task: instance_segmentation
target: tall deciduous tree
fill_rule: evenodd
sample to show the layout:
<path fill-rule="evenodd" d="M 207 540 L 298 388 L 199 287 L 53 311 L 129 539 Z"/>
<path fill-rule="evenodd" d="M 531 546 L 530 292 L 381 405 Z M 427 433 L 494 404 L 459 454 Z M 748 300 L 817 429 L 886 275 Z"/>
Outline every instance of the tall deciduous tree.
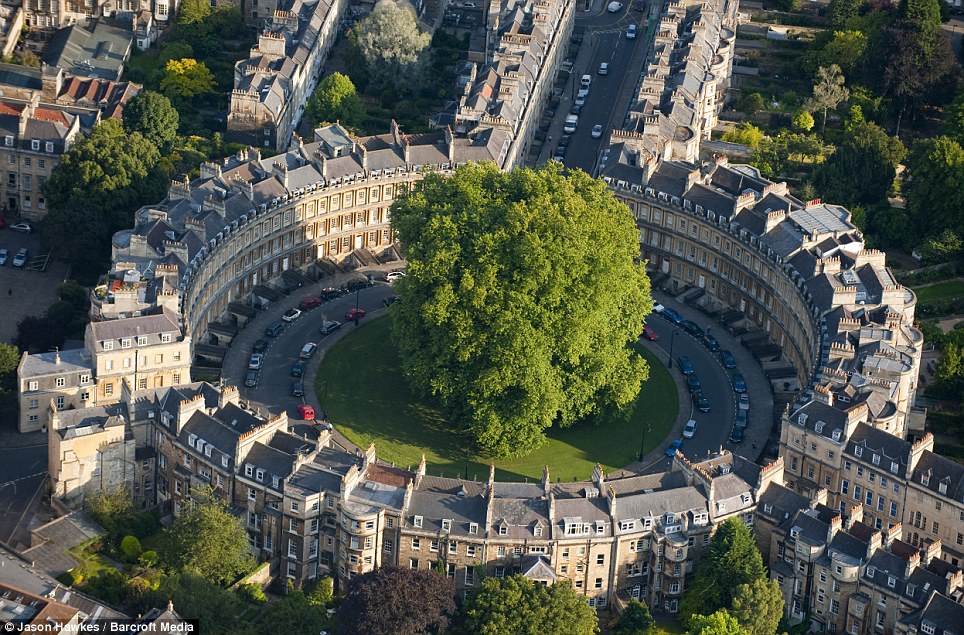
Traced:
<path fill-rule="evenodd" d="M 680 608 L 680 615 L 707 615 L 723 607 L 731 607 L 735 594 L 741 586 L 764 578 L 765 571 L 761 555 L 749 530 L 744 523 L 735 518 L 730 518 L 719 527 L 711 542 L 709 553 L 700 563 L 696 570 L 693 582 L 685 592 Z"/>
<path fill-rule="evenodd" d="M 349 127 L 357 125 L 362 114 L 363 108 L 354 85 L 349 77 L 339 72 L 334 72 L 320 81 L 308 102 L 307 108 L 309 120 L 314 124 L 322 122 L 332 122 L 339 121 Z"/>
<path fill-rule="evenodd" d="M 875 203 L 884 199 L 892 187 L 896 172 L 896 167 L 906 155 L 906 149 L 898 138 L 888 136 L 883 129 L 873 123 L 865 122 L 861 124 L 855 124 L 845 140 L 838 146 L 833 154 L 816 172 L 815 184 L 825 197 L 846 205 Z"/>
<path fill-rule="evenodd" d="M 253 569 L 255 562 L 249 552 L 247 534 L 239 520 L 228 512 L 225 503 L 200 491 L 196 496 L 199 500 L 176 520 L 167 531 L 168 537 L 168 550 L 164 557 L 173 568 L 200 576 L 213 583 L 226 586 L 234 582 L 242 575 Z"/>
<path fill-rule="evenodd" d="M 823 110 L 822 132 L 824 135 L 826 125 L 828 110 L 833 109 L 848 98 L 850 92 L 845 86 L 845 79 L 839 66 L 834 63 L 827 67 L 820 67 L 817 72 L 816 81 L 813 88 L 813 96 L 808 102 L 808 106 L 814 110 Z"/>
<path fill-rule="evenodd" d="M 377 635 L 414 635 L 427 632 L 444 633 L 455 611 L 454 584 L 450 578 L 431 570 L 416 570 L 404 568 L 387 567 L 351 579 L 344 600 L 338 607 L 338 621 L 344 632 Z"/>
<path fill-rule="evenodd" d="M 647 605 L 639 600 L 631 599 L 614 626 L 610 630 L 611 635 L 647 635 L 651 630 L 653 626 L 653 619 Z"/>
<path fill-rule="evenodd" d="M 128 133 L 138 132 L 155 144 L 160 151 L 165 154 L 170 152 L 177 138 L 177 132 L 179 121 L 179 115 L 167 97 L 156 92 L 147 90 L 139 94 L 129 101 L 124 110 L 123 124 Z"/>
<path fill-rule="evenodd" d="M 908 162 L 911 175 L 911 182 L 908 194 L 908 202 L 923 235 L 933 235 L 950 228 L 964 232 L 964 148 L 956 141 L 947 137 L 924 139 L 915 146 Z"/>
<path fill-rule="evenodd" d="M 392 221 L 408 258 L 408 274 L 397 286 L 403 301 L 393 313 L 393 331 L 407 377 L 418 390 L 438 396 L 450 421 L 466 426 L 482 448 L 496 455 L 523 455 L 544 441 L 544 430 L 555 423 L 564 427 L 586 417 L 632 404 L 649 369 L 628 345 L 639 337 L 642 317 L 650 312 L 649 282 L 638 256 L 638 232 L 630 212 L 599 182 L 578 171 L 566 177 L 557 166 L 501 172 L 494 164 L 476 164 L 459 168 L 451 178 L 429 174 L 417 190 L 399 198 L 392 207 Z"/>
<path fill-rule="evenodd" d="M 191 58 L 185 58 L 178 60 L 169 60 L 165 68 L 166 73 L 160 83 L 160 88 L 172 101 L 183 101 L 213 92 L 215 81 L 213 75 L 204 63 Z"/>
<path fill-rule="evenodd" d="M 740 625 L 736 618 L 729 614 L 726 609 L 720 609 L 713 613 L 708 615 L 697 614 L 690 617 L 690 627 L 686 635 L 747 635 L 747 631 Z"/>
<path fill-rule="evenodd" d="M 777 581 L 758 578 L 747 584 L 740 585 L 735 595 L 729 612 L 750 635 L 773 635 L 777 632 L 780 620 L 783 614 L 784 601 Z"/>
<path fill-rule="evenodd" d="M 460 611 L 455 632 L 464 635 L 593 635 L 599 632 L 595 611 L 589 606 L 584 597 L 576 593 L 568 583 L 561 582 L 548 586 L 536 583 L 520 575 L 505 578 L 485 578 L 480 588 L 467 598 Z"/>
<path fill-rule="evenodd" d="M 366 69 L 372 80 L 393 87 L 400 92 L 409 93 L 414 91 L 427 63 L 428 47 L 431 41 L 431 35 L 420 31 L 415 14 L 411 9 L 392 2 L 387 2 L 378 5 L 368 18 L 361 22 L 356 31 L 358 47 L 366 63 Z"/>
<path fill-rule="evenodd" d="M 279 633 L 319 633 L 330 628 L 331 619 L 327 615 L 327 604 L 331 601 L 330 592 L 325 602 L 315 602 L 300 589 L 289 587 L 287 595 L 281 600 L 273 604 L 265 617 L 261 622 L 260 632 L 264 635 L 273 635 Z M 330 589 L 330 579 L 326 579 L 321 582 L 326 588 Z"/>

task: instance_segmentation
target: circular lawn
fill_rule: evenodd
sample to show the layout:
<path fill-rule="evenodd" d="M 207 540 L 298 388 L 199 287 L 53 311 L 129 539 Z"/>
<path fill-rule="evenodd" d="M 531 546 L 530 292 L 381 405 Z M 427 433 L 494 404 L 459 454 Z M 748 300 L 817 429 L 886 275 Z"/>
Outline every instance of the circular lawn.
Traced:
<path fill-rule="evenodd" d="M 469 453 L 465 448 L 471 445 L 467 436 L 449 426 L 435 405 L 414 395 L 404 380 L 399 359 L 389 334 L 389 317 L 368 321 L 335 344 L 326 354 L 316 376 L 316 389 L 319 401 L 338 430 L 361 448 L 375 442 L 378 458 L 402 467 L 416 467 L 424 452 L 428 474 L 483 480 L 488 478 L 490 462 L 496 465 L 496 478 L 501 481 L 541 480 L 543 465 L 548 465 L 552 480 L 581 480 L 590 478 L 597 462 L 608 472 L 623 467 L 636 460 L 645 431 L 645 452 L 661 443 L 672 428 L 678 412 L 677 392 L 673 380 L 661 362 L 641 345 L 636 347 L 649 364 L 649 378 L 643 385 L 630 418 L 597 424 L 585 423 L 566 429 L 550 428 L 545 445 L 523 457 L 493 460 Z"/>

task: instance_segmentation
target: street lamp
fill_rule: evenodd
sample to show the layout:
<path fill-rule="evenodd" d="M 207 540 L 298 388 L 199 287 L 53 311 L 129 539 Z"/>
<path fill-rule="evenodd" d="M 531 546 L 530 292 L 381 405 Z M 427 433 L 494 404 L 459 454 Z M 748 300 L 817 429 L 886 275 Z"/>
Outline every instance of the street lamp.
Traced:
<path fill-rule="evenodd" d="M 668 368 L 671 370 L 673 367 L 673 349 L 675 341 L 676 336 L 678 332 L 674 327 L 671 337 L 671 342 L 669 352 L 669 359 Z"/>
<path fill-rule="evenodd" d="M 641 443 L 638 460 L 642 461 L 644 457 L 644 450 L 646 435 L 650 431 L 650 426 L 648 423 L 644 428 Z"/>

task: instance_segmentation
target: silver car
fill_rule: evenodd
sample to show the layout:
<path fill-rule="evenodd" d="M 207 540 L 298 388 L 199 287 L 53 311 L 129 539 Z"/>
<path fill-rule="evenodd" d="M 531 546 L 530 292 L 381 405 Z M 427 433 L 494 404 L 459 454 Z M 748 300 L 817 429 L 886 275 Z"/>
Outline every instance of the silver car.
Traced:
<path fill-rule="evenodd" d="M 27 248 L 21 248 L 17 253 L 13 261 L 13 265 L 16 267 L 24 267 L 29 256 L 29 252 Z"/>
<path fill-rule="evenodd" d="M 8 250 L 6 249 L 0 249 L 0 265 L 5 265 L 8 259 Z"/>

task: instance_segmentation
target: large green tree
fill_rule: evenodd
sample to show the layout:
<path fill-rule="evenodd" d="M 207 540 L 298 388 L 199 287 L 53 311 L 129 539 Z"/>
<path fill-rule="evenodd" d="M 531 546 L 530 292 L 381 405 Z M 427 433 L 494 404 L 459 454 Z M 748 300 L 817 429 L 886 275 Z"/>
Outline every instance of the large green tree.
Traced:
<path fill-rule="evenodd" d="M 720 609 L 709 615 L 696 614 L 690 617 L 690 627 L 687 632 L 687 635 L 747 635 L 747 631 L 741 626 L 737 619 L 730 614 L 726 609 Z"/>
<path fill-rule="evenodd" d="M 160 155 L 155 145 L 137 132 L 128 134 L 117 120 L 109 119 L 96 125 L 89 136 L 76 138 L 55 169 L 43 189 L 48 208 L 43 228 L 46 244 L 56 253 L 76 264 L 105 261 L 110 255 L 109 241 L 113 233 L 133 225 L 133 212 L 144 204 L 156 201 L 162 197 L 167 184 L 167 175 L 157 168 Z"/>
<path fill-rule="evenodd" d="M 409 7 L 394 3 L 380 3 L 369 16 L 360 23 L 355 32 L 355 41 L 364 60 L 367 73 L 375 83 L 393 87 L 401 93 L 410 94 L 416 91 L 427 67 L 431 34 L 421 32 L 415 14 Z"/>
<path fill-rule="evenodd" d="M 777 632 L 780 620 L 783 614 L 784 601 L 777 581 L 758 578 L 749 583 L 740 585 L 734 597 L 729 612 L 750 635 L 773 635 Z"/>
<path fill-rule="evenodd" d="M 911 177 L 908 199 L 911 211 L 918 223 L 922 235 L 935 235 L 946 229 L 953 229 L 964 233 L 964 148 L 956 141 L 946 136 L 922 140 L 916 145 L 908 161 Z"/>
<path fill-rule="evenodd" d="M 732 607 L 733 600 L 741 585 L 764 579 L 765 571 L 761 555 L 748 528 L 739 519 L 731 518 L 719 526 L 713 537 L 709 552 L 697 566 L 692 584 L 688 586 L 680 606 L 680 614 L 684 616 L 708 615 L 721 608 Z"/>
<path fill-rule="evenodd" d="M 645 362 L 629 349 L 652 305 L 644 264 L 633 261 L 638 254 L 638 232 L 630 212 L 599 182 L 578 171 L 566 177 L 559 168 L 547 165 L 538 170 L 520 169 L 505 174 L 492 163 L 463 166 L 451 178 L 429 174 L 414 192 L 401 196 L 392 206 L 392 221 L 408 259 L 408 275 L 397 284 L 402 301 L 393 312 L 392 328 L 407 377 L 417 390 L 438 396 L 450 421 L 469 430 L 481 448 L 495 455 L 523 455 L 544 441 L 544 430 L 555 423 L 565 427 L 592 414 L 609 414 L 632 403 L 648 373 Z"/>
<path fill-rule="evenodd" d="M 451 579 L 433 570 L 387 567 L 350 579 L 343 603 L 339 605 L 337 614 L 340 627 L 345 633 L 365 633 L 369 635 L 415 635 L 421 633 L 440 633 L 445 632 L 455 611 L 455 588 Z"/>
<path fill-rule="evenodd" d="M 164 556 L 169 566 L 176 570 L 200 576 L 215 584 L 226 586 L 234 582 L 242 575 L 251 571 L 256 564 L 248 549 L 247 533 L 238 518 L 229 513 L 223 502 L 206 492 L 200 492 L 194 495 L 197 500 L 179 516 L 167 531 L 167 550 Z"/>
<path fill-rule="evenodd" d="M 639 600 L 631 599 L 610 631 L 611 635 L 648 635 L 651 631 L 654 625 L 653 618 L 647 605 Z"/>
<path fill-rule="evenodd" d="M 845 79 L 838 64 L 832 64 L 826 67 L 820 67 L 817 72 L 816 79 L 813 89 L 813 96 L 807 103 L 808 108 L 815 110 L 822 110 L 823 114 L 822 125 L 822 133 L 825 133 L 828 110 L 834 109 L 848 98 L 850 92 L 845 86 Z"/>
<path fill-rule="evenodd" d="M 20 360 L 20 350 L 15 346 L 0 342 L 0 414 L 7 420 L 12 420 L 16 407 L 17 368 Z"/>
<path fill-rule="evenodd" d="M 331 578 L 325 578 L 319 582 L 314 592 L 307 594 L 301 589 L 289 587 L 288 592 L 283 599 L 275 603 L 260 622 L 260 632 L 264 635 L 274 635 L 280 633 L 317 633 L 330 629 L 332 620 L 327 616 L 327 607 L 331 600 Z"/>
<path fill-rule="evenodd" d="M 179 115 L 167 97 L 154 91 L 146 90 L 134 97 L 124 108 L 123 124 L 128 133 L 138 132 L 155 144 L 160 151 L 165 154 L 170 152 L 176 140 L 179 121 Z"/>
<path fill-rule="evenodd" d="M 179 60 L 171 60 L 167 62 L 165 69 L 166 73 L 160 83 L 160 90 L 173 101 L 182 103 L 188 102 L 193 98 L 204 96 L 213 92 L 215 85 L 215 81 L 213 75 L 204 62 L 200 62 L 192 58 L 184 58 Z"/>
<path fill-rule="evenodd" d="M 307 111 L 309 120 L 313 125 L 323 122 L 332 122 L 339 121 L 350 128 L 357 125 L 363 113 L 363 106 L 356 92 L 355 86 L 347 75 L 335 71 L 320 81 L 307 104 Z"/>
<path fill-rule="evenodd" d="M 854 126 L 829 159 L 819 167 L 815 175 L 815 185 L 826 198 L 846 205 L 875 203 L 884 199 L 892 187 L 896 173 L 896 166 L 906 157 L 906 149 L 898 138 L 888 136 L 881 127 L 869 122 L 864 122 Z"/>
<path fill-rule="evenodd" d="M 584 596 L 577 594 L 570 584 L 561 581 L 549 586 L 536 583 L 520 575 L 505 578 L 485 578 L 480 588 L 466 599 L 460 611 L 455 632 L 462 635 L 589 635 L 597 634 L 599 630 L 596 613 L 588 604 Z"/>

